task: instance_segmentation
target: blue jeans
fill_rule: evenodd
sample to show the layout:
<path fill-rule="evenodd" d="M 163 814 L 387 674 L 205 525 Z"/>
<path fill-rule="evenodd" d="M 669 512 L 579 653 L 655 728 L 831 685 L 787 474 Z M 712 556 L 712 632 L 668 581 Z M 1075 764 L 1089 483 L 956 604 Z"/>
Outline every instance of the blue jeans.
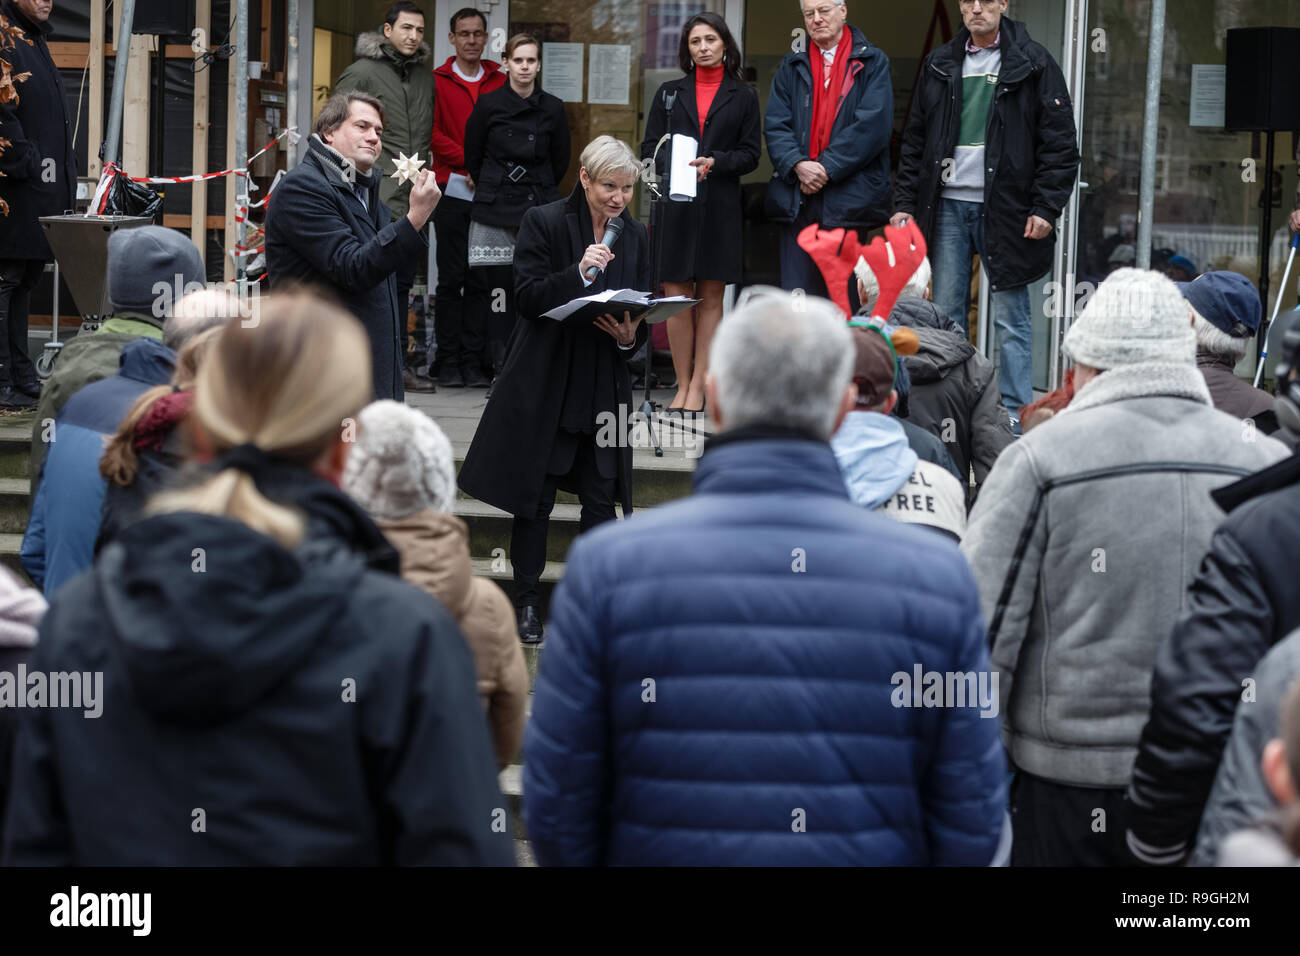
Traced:
<path fill-rule="evenodd" d="M 983 258 L 985 254 L 983 204 L 942 198 L 929 250 L 933 269 L 933 299 L 935 306 L 967 331 L 972 254 L 977 252 Z M 1002 359 L 998 375 L 1003 402 L 1014 422 L 1018 423 L 1020 409 L 1033 401 L 1032 378 L 1032 330 L 1028 286 L 1016 289 L 993 292 L 990 298 L 997 345 Z"/>

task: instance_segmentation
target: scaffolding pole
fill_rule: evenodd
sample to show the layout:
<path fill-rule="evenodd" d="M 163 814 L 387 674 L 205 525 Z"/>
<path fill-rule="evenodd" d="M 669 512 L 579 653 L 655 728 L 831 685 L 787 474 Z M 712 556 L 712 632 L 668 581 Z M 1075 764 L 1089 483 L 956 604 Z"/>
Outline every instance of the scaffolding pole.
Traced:
<path fill-rule="evenodd" d="M 248 128 L 248 0 L 236 0 L 235 43 L 235 137 L 235 169 L 243 169 L 247 166 L 248 152 L 247 138 Z M 246 256 L 240 255 L 235 258 L 236 292 L 243 301 L 246 276 Z M 238 178 L 236 185 L 236 204 L 246 204 L 250 185 L 250 176 L 246 175 Z M 246 224 L 241 216 L 236 223 L 237 248 L 242 251 L 246 236 Z"/>
<path fill-rule="evenodd" d="M 287 9 L 288 28 L 287 32 L 286 81 L 287 90 L 285 112 L 285 127 L 297 125 L 299 66 L 298 22 L 299 16 L 299 0 L 288 0 Z M 287 138 L 286 147 L 286 169 L 291 170 L 296 166 L 297 154 L 297 146 L 292 135 Z"/>
<path fill-rule="evenodd" d="M 1151 262 L 1155 177 L 1158 141 L 1159 112 L 1163 65 L 1163 56 L 1166 15 L 1166 0 L 1152 0 L 1149 33 L 1149 44 L 1140 186 L 1138 232 L 1137 236 L 1136 267 L 1149 270 Z"/>
<path fill-rule="evenodd" d="M 101 149 L 100 160 L 116 163 L 120 162 L 120 149 L 124 99 L 134 16 L 135 0 L 121 0 L 121 13 L 118 31 L 114 37 L 115 51 L 113 88 L 111 96 L 107 137 Z"/>

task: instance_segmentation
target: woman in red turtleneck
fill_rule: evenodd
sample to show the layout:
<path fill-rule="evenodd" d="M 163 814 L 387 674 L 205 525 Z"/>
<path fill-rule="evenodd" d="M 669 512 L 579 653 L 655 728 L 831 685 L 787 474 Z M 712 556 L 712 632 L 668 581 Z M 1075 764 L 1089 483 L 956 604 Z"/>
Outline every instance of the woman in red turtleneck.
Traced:
<path fill-rule="evenodd" d="M 691 17 L 683 27 L 678 58 L 685 77 L 664 83 L 654 96 L 641 149 L 642 158 L 650 157 L 664 134 L 684 134 L 697 139 L 697 198 L 692 202 L 664 202 L 659 220 L 664 231 L 660 275 L 668 295 L 684 295 L 702 300 L 696 309 L 668 320 L 668 333 L 678 385 L 668 411 L 695 413 L 703 411 L 709 344 L 722 317 L 725 286 L 742 280 L 742 220 L 740 178 L 757 167 L 761 148 L 761 120 L 757 95 L 743 80 L 741 53 L 724 20 L 716 14 L 704 13 Z M 666 143 L 660 153 L 657 167 L 661 176 L 666 174 L 670 148 Z"/>

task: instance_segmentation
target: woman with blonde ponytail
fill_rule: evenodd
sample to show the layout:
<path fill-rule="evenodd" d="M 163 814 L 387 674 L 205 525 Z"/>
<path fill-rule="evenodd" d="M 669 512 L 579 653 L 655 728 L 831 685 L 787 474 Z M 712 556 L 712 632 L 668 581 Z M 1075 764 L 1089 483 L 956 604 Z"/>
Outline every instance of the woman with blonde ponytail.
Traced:
<path fill-rule="evenodd" d="M 491 743 L 477 698 L 473 660 L 453 620 L 435 600 L 400 580 L 398 556 L 369 517 L 338 486 L 360 410 L 371 398 L 369 342 L 359 322 L 330 303 L 301 292 L 263 299 L 257 323 L 226 323 L 199 364 L 188 426 L 197 464 L 184 487 L 153 498 L 141 519 L 103 549 L 92 573 L 73 580 L 55 598 L 30 666 L 43 671 L 102 672 L 102 684 L 85 703 L 89 713 L 65 707 L 23 712 L 4 846 L 4 862 L 19 865 L 253 865 L 512 864 L 512 836 L 491 824 L 500 800 Z"/>

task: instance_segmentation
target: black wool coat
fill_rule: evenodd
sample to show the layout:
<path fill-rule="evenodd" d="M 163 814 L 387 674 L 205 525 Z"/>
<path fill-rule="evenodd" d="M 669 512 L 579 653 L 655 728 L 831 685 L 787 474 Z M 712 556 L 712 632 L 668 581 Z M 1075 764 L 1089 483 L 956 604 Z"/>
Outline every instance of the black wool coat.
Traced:
<path fill-rule="evenodd" d="M 562 100 L 538 88 L 527 98 L 520 97 L 508 84 L 479 97 L 465 131 L 465 165 L 476 186 L 471 216 L 475 222 L 516 229 L 528 209 L 561 199 L 557 186 L 569 169 L 571 150 L 569 127 Z"/>
<path fill-rule="evenodd" d="M 615 490 L 625 515 L 631 514 L 632 451 L 625 426 L 635 411 L 626 361 L 645 344 L 647 325 L 639 324 L 635 347 L 622 351 L 610 336 L 596 328 L 572 328 L 543 317 L 543 313 L 575 298 L 608 289 L 633 288 L 644 292 L 650 283 L 647 229 L 623 210 L 624 231 L 612 247 L 615 256 L 607 271 L 584 290 L 577 266 L 587 246 L 596 242 L 584 191 L 579 184 L 568 198 L 526 212 L 519 231 L 514 262 L 518 319 L 506 359 L 459 475 L 459 485 L 468 495 L 524 518 L 535 515 L 560 420 L 575 335 L 596 335 L 600 346 L 614 352 L 615 393 L 596 397 L 596 413 L 612 412 L 621 437 Z"/>
<path fill-rule="evenodd" d="M 132 526 L 103 550 L 94 568 L 69 581 L 52 602 L 29 666 L 34 670 L 102 673 L 101 715 L 87 720 L 76 706 L 21 710 L 2 857 L 6 866 L 245 866 L 514 865 L 512 839 L 489 825 L 495 808 L 502 806 L 490 737 L 476 690 L 473 659 L 456 622 L 439 602 L 399 578 L 400 558 L 370 518 L 340 489 L 292 465 L 275 465 L 255 478 L 259 492 L 304 514 L 307 534 L 292 552 L 231 518 L 191 513 L 157 515 Z M 206 834 L 193 832 L 193 807 L 205 810 Z M 196 546 L 206 555 L 206 573 L 195 573 Z"/>
<path fill-rule="evenodd" d="M 271 290 L 304 283 L 334 296 L 362 322 L 370 339 L 375 398 L 404 400 L 402 375 L 406 309 L 398 309 L 395 273 L 400 266 L 427 251 L 427 242 L 404 216 L 393 222 L 390 211 L 379 199 L 380 170 L 375 169 L 366 211 L 336 164 L 336 156 L 313 134 L 302 162 L 285 176 L 269 204 L 266 222 L 266 248 Z"/>
<path fill-rule="evenodd" d="M 74 210 L 77 175 L 71 121 L 66 110 L 63 83 L 45 42 L 51 30 L 48 22 L 38 26 L 24 16 L 9 0 L 2 0 L 0 10 L 11 25 L 23 31 L 2 57 L 13 66 L 13 75 L 31 72 L 30 78 L 16 84 L 19 102 L 0 105 L 0 138 L 10 141 L 0 156 L 0 198 L 9 208 L 7 217 L 0 216 L 0 259 L 54 259 L 38 218 L 60 214 Z"/>
<path fill-rule="evenodd" d="M 984 262 L 994 291 L 1021 287 L 1039 279 L 1052 268 L 1055 233 L 1041 240 L 1024 239 L 1026 220 L 1033 214 L 1055 225 L 1071 193 L 1080 161 L 1071 101 L 1061 69 L 1045 48 L 1031 39 L 1023 24 L 1004 17 L 1001 22 L 1002 64 L 986 134 L 984 224 L 987 255 Z M 961 124 L 963 63 L 970 34 L 964 26 L 953 40 L 930 53 L 924 61 L 905 129 L 895 189 L 895 209 L 912 215 L 932 246 L 945 162 L 953 158 Z"/>
<path fill-rule="evenodd" d="M 641 148 L 642 159 L 650 158 L 663 134 L 683 134 L 699 141 L 698 155 L 716 160 L 706 179 L 698 184 L 694 202 L 664 202 L 660 208 L 660 221 L 665 229 L 660 279 L 677 282 L 703 278 L 738 284 L 743 278 L 743 227 L 740 178 L 757 168 L 761 152 L 761 118 L 757 96 L 747 84 L 725 75 L 710 106 L 701 137 L 695 77 L 694 69 L 684 77 L 663 83 L 653 99 Z M 671 153 L 670 141 L 660 150 L 656 169 L 662 178 L 667 175 Z"/>

